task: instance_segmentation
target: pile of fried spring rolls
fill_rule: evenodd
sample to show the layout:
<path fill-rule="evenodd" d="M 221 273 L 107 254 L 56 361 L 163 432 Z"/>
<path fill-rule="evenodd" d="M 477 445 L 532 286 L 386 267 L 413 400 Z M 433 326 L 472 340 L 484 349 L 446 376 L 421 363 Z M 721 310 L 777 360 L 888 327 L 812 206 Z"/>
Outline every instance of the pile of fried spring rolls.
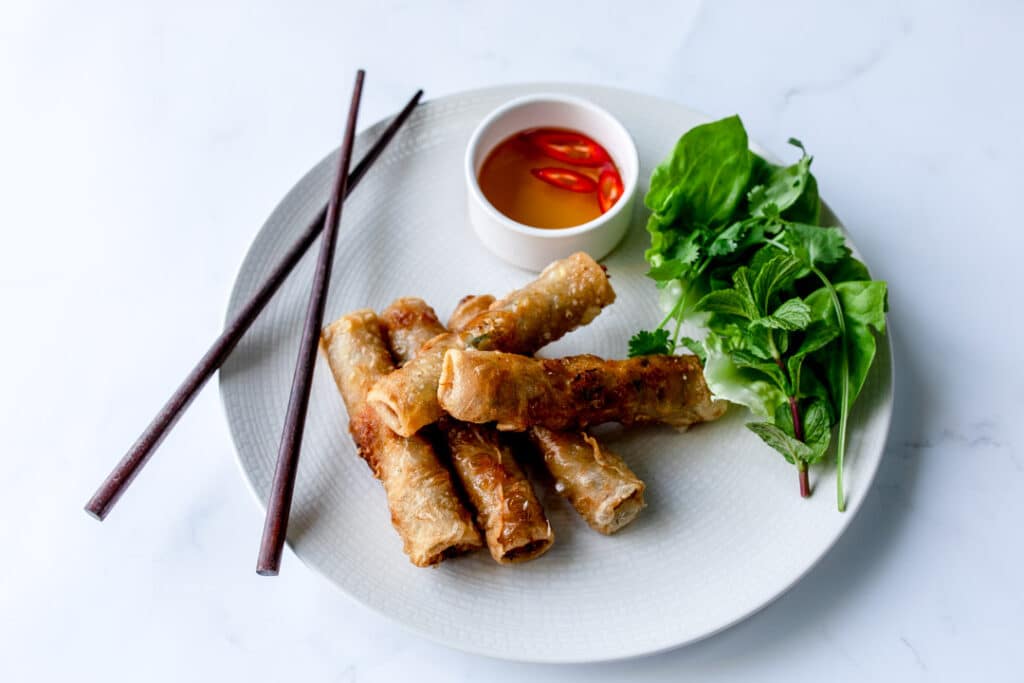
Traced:
<path fill-rule="evenodd" d="M 550 549 L 555 537 L 538 497 L 519 463 L 516 448 L 534 447 L 556 487 L 594 530 L 610 535 L 632 521 L 644 506 L 644 484 L 618 455 L 607 450 L 584 428 L 609 421 L 631 424 L 660 422 L 679 427 L 718 418 L 725 404 L 712 400 L 699 363 L 694 357 L 654 356 L 615 362 L 588 355 L 556 359 L 533 359 L 532 353 L 592 320 L 616 298 L 604 269 L 586 254 L 578 253 L 549 265 L 532 283 L 497 300 L 490 296 L 469 296 L 460 302 L 445 328 L 427 303 L 415 298 L 398 299 L 378 316 L 366 308 L 341 317 L 323 331 L 322 346 L 349 414 L 349 428 L 360 454 L 383 485 L 394 526 L 412 563 L 427 567 L 485 544 L 496 562 L 508 564 L 534 559 Z M 508 441 L 502 431 L 526 432 L 528 440 Z"/>

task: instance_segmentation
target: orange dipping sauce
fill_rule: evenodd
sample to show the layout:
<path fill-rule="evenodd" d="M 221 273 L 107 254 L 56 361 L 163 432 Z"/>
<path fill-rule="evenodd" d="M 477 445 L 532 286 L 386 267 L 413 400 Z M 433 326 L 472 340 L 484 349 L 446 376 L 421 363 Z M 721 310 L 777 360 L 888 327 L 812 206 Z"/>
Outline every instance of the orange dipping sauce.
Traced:
<path fill-rule="evenodd" d="M 622 183 L 619 171 L 603 147 L 580 132 L 563 129 L 545 128 L 522 131 L 502 141 L 488 154 L 478 174 L 479 185 L 485 197 L 500 212 L 515 221 L 533 227 L 551 229 L 574 227 L 591 221 L 609 209 L 622 194 Z"/>

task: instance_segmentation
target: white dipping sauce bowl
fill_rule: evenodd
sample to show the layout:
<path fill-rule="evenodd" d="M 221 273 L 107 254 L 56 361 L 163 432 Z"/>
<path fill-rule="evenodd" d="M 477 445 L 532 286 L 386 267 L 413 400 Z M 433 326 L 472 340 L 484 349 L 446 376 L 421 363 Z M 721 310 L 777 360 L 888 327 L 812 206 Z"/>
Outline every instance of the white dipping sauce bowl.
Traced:
<path fill-rule="evenodd" d="M 635 143 L 623 125 L 606 111 L 584 99 L 560 94 L 537 94 L 511 100 L 485 117 L 471 136 L 465 156 L 465 173 L 468 192 L 468 216 L 475 233 L 488 250 L 513 265 L 538 272 L 551 262 L 582 250 L 598 260 L 610 253 L 621 240 L 629 228 L 637 186 L 639 165 Z M 624 193 L 610 210 L 589 222 L 569 228 L 547 229 L 532 227 L 513 220 L 494 207 L 483 194 L 478 181 L 479 172 L 487 156 L 500 142 L 524 130 L 550 127 L 576 130 L 592 138 L 606 149 L 620 172 Z"/>

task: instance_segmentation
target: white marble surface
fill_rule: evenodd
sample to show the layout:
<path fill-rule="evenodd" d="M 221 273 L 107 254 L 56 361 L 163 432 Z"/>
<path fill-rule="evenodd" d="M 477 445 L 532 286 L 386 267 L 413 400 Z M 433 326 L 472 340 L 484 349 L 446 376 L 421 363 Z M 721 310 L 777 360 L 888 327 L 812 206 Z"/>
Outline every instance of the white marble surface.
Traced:
<path fill-rule="evenodd" d="M 1024 466 L 1018 423 L 1024 375 L 1013 351 L 1020 338 L 1021 220 L 1024 97 L 1020 92 L 1024 6 L 1015 2 L 962 3 L 676 2 L 625 10 L 626 3 L 471 3 L 69 2 L 9 0 L 0 7 L 0 302 L 5 323 L 0 339 L 0 492 L 6 513 L 0 527 L 0 681 L 322 680 L 326 681 L 617 680 L 1019 680 L 1018 649 L 1024 633 L 1024 589 L 1021 582 Z M 869 501 L 840 543 L 799 586 L 752 619 L 698 645 L 626 663 L 569 667 L 514 664 L 463 654 L 421 640 L 342 596 L 288 555 L 279 579 L 258 578 L 253 569 L 262 516 L 239 477 L 215 390 L 203 393 L 107 522 L 99 525 L 80 511 L 84 501 L 209 341 L 219 326 L 235 269 L 255 231 L 284 192 L 339 139 L 352 72 L 359 66 L 369 69 L 363 125 L 394 111 L 417 86 L 434 96 L 495 83 L 547 79 L 589 81 L 663 95 L 718 116 L 740 111 L 753 137 L 778 153 L 792 134 L 810 146 L 824 195 L 849 226 L 876 273 L 890 282 L 898 403 L 889 448 Z"/>

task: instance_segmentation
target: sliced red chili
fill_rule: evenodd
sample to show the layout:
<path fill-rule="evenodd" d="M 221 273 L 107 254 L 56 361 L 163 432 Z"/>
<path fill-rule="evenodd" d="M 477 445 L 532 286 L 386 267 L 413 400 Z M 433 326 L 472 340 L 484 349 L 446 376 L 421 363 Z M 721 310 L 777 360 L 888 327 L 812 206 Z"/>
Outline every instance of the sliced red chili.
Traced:
<path fill-rule="evenodd" d="M 593 179 L 574 170 L 557 167 L 531 168 L 531 173 L 537 178 L 558 188 L 581 193 L 595 192 L 598 188 L 598 184 Z"/>
<path fill-rule="evenodd" d="M 598 191 L 598 201 L 600 208 L 602 214 L 609 210 L 618 200 L 622 195 L 624 191 L 624 187 L 620 175 L 614 168 L 609 167 L 602 170 L 597 181 Z"/>
<path fill-rule="evenodd" d="M 610 161 L 607 151 L 598 143 L 586 136 L 578 133 L 553 129 L 542 129 L 529 133 L 528 138 L 546 155 L 554 159 L 567 163 L 583 166 L 599 166 Z"/>

